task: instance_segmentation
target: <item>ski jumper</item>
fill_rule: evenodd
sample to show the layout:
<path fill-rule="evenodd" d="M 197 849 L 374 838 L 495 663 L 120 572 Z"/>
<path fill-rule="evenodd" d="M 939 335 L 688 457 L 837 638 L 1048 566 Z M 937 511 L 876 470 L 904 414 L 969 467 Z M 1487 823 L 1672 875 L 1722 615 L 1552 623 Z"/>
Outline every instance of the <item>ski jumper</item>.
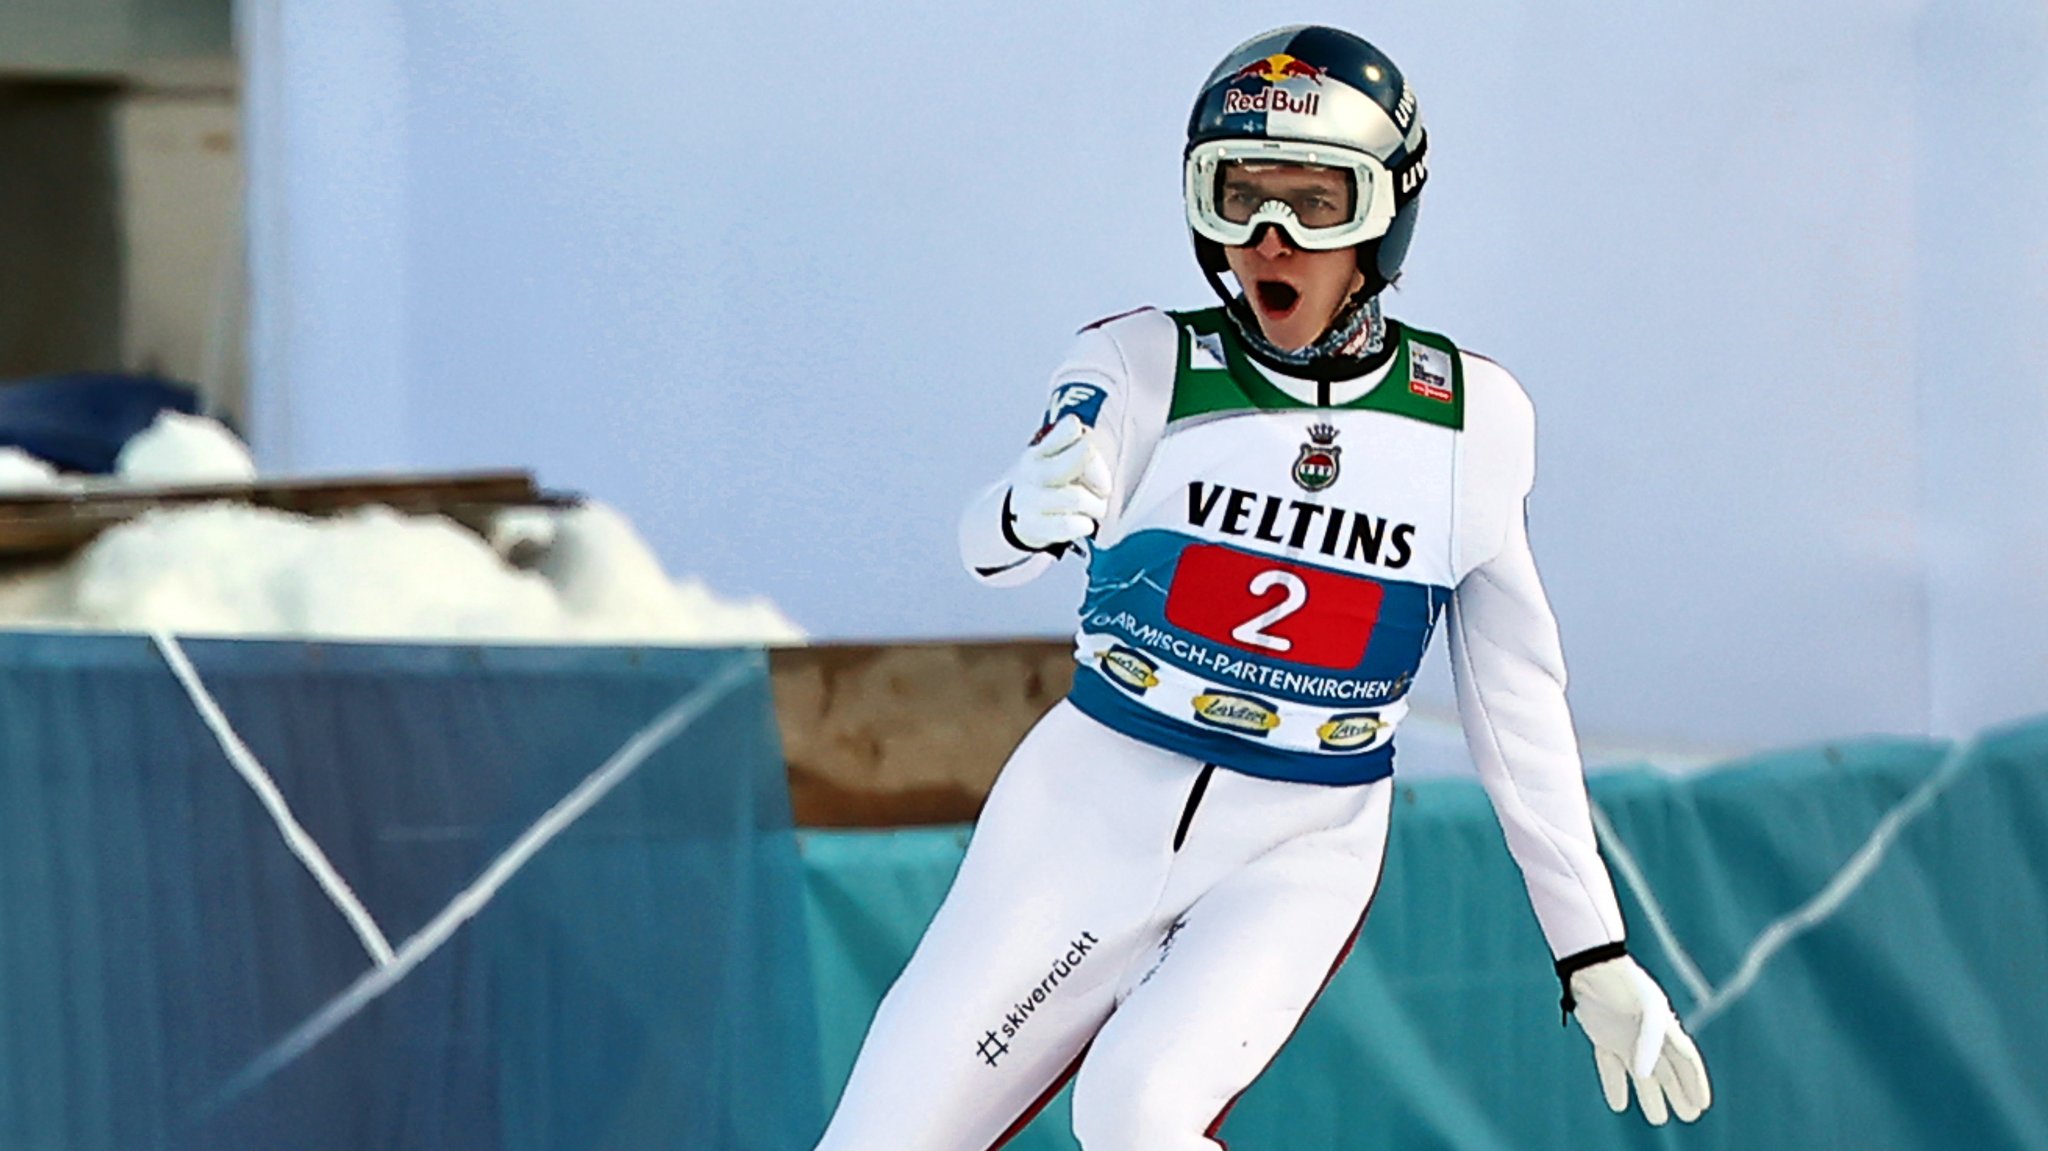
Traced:
<path fill-rule="evenodd" d="M 1555 958 L 1606 953 L 1624 938 L 1621 917 L 1591 826 L 1555 625 L 1528 549 L 1523 506 L 1533 480 L 1533 410 L 1507 371 L 1432 334 L 1392 324 L 1393 357 L 1360 379 L 1330 382 L 1291 377 L 1250 360 L 1221 308 L 1177 314 L 1145 309 L 1086 328 L 1053 378 L 1044 426 L 1073 414 L 1112 470 L 1109 511 L 1092 539 L 1073 690 L 1022 742 L 996 782 L 949 895 L 876 1017 L 820 1150 L 979 1151 L 1000 1144 L 1075 1072 L 1074 1127 L 1085 1151 L 1216 1151 L 1221 1116 L 1278 1052 L 1349 948 L 1369 908 L 1384 859 L 1397 734 L 1415 673 L 1436 627 L 1445 627 L 1466 739 Z M 1066 551 L 1021 548 L 1005 525 L 1006 487 L 977 498 L 961 521 L 962 558 L 982 581 L 1002 587 L 1036 578 Z"/>

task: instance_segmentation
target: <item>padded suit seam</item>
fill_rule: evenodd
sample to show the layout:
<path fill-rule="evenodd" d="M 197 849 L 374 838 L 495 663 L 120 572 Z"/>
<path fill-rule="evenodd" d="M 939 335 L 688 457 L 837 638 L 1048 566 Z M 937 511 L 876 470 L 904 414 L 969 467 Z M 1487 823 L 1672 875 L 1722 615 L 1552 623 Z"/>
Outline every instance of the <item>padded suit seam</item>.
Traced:
<path fill-rule="evenodd" d="M 1178 852 L 1178 842 L 1170 844 L 1166 864 L 1161 868 L 1158 890 L 1142 918 L 1135 922 L 1142 924 L 1150 924 L 1158 919 L 1161 908 L 1166 905 L 1166 897 L 1173 888 Z M 1114 986 L 1121 987 L 1141 962 L 1151 955 L 1156 944 L 1135 948 L 1117 972 Z M 1202 798 L 1205 786 L 1190 796 L 1190 802 L 1185 811 L 1191 817 L 1193 804 Z M 1205 763 L 1203 776 L 1198 778 L 1198 784 L 1204 783 L 1209 777 L 1208 769 L 1214 765 Z M 1121 1004 L 1123 996 L 1118 993 L 1112 1006 L 1112 1011 Z"/>
<path fill-rule="evenodd" d="M 1508 760 L 1486 701 L 1486 693 L 1474 671 L 1471 633 L 1467 627 L 1463 610 L 1453 612 L 1453 627 L 1458 630 L 1463 655 L 1461 671 L 1472 684 L 1473 705 L 1478 711 L 1479 728 L 1487 738 L 1489 751 L 1500 766 L 1500 776 L 1522 810 L 1535 811 L 1524 798 L 1516 773 Z M 1591 886 L 1547 820 L 1538 819 L 1532 821 L 1541 837 L 1581 889 L 1590 904 L 1597 908 L 1600 902 L 1595 887 Z M 1493 582 L 1482 570 L 1473 572 L 1470 577 Z"/>
<path fill-rule="evenodd" d="M 1467 627 L 1463 611 L 1454 613 L 1453 626 L 1459 630 L 1464 657 L 1462 670 L 1473 685 L 1474 706 L 1479 710 L 1480 726 L 1488 740 L 1490 752 L 1500 765 L 1502 779 L 1523 809 L 1534 812 L 1523 796 L 1519 780 L 1507 757 L 1486 701 L 1486 693 L 1474 671 L 1471 634 Z M 1595 907 L 1598 903 L 1597 892 L 1585 879 L 1547 820 L 1535 820 L 1538 831 L 1550 849 L 1567 868 L 1572 878 Z M 1492 583 L 1492 579 L 1482 570 L 1473 572 L 1473 577 Z"/>

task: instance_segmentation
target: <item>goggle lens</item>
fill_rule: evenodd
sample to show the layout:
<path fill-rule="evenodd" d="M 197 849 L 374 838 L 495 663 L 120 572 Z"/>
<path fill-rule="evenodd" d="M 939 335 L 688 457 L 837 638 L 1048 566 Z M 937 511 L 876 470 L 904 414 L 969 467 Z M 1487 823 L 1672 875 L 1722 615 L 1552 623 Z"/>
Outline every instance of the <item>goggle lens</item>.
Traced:
<path fill-rule="evenodd" d="M 1345 224 L 1353 218 L 1357 194 L 1355 175 L 1348 170 L 1320 165 L 1227 161 L 1217 167 L 1215 201 L 1219 215 L 1232 224 L 1247 224 L 1263 205 L 1275 201 L 1286 205 L 1303 227 L 1326 228 Z"/>

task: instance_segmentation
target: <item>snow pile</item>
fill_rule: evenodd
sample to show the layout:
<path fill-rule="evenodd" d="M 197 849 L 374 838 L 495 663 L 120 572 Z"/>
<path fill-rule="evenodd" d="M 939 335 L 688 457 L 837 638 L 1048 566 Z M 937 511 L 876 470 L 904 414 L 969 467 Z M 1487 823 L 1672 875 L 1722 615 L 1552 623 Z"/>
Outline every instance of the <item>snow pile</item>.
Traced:
<path fill-rule="evenodd" d="M 501 513 L 487 540 L 442 517 L 405 515 L 376 506 L 326 520 L 226 502 L 157 510 L 108 531 L 64 564 L 0 578 L 0 626 L 68 627 L 213 635 L 688 644 L 795 642 L 804 634 L 766 600 L 725 601 L 696 581 L 672 582 L 642 537 L 619 512 L 598 503 L 565 510 L 523 508 Z M 126 482 L 179 485 L 245 482 L 255 475 L 247 452 L 229 431 L 210 420 L 167 415 L 125 447 L 116 468 Z M 0 494 L 70 486 L 39 460 L 0 451 Z"/>
<path fill-rule="evenodd" d="M 198 634 L 695 644 L 800 641 L 801 631 L 766 601 L 724 602 L 696 583 L 672 584 L 645 543 L 617 512 L 598 504 L 561 512 L 533 571 L 517 569 L 481 538 L 443 518 L 407 516 L 374 506 L 326 521 L 229 503 L 188 509 L 157 511 L 105 533 L 58 574 L 68 594 L 44 597 L 44 613 L 54 597 L 61 612 L 17 622 L 135 631 L 163 630 Z"/>
<path fill-rule="evenodd" d="M 63 488 L 67 485 L 50 464 L 16 447 L 0 448 L 0 496 L 45 493 Z"/>
<path fill-rule="evenodd" d="M 115 462 L 115 475 L 135 484 L 162 485 L 246 484 L 255 480 L 257 473 L 254 461 L 241 441 L 227 427 L 212 419 L 166 410 L 146 429 L 125 443 Z"/>

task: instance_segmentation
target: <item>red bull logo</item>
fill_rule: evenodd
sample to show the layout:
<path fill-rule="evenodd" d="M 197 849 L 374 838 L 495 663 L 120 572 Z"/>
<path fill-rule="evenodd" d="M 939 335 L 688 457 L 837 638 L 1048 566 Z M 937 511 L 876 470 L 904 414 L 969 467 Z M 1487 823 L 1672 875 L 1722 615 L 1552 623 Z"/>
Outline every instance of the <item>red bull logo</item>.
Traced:
<path fill-rule="evenodd" d="M 1319 88 L 1326 70 L 1287 54 L 1275 54 L 1248 63 L 1231 77 L 1232 87 L 1225 91 L 1224 112 L 1230 114 L 1287 112 L 1302 115 L 1315 115 L 1322 97 L 1315 90 L 1291 92 L 1280 86 L 1294 80 L 1306 79 Z M 1233 85 L 1252 80 L 1263 81 L 1265 86 L 1251 91 L 1241 90 Z"/>
<path fill-rule="evenodd" d="M 1303 76 L 1319 86 L 1326 70 L 1287 54 L 1274 54 L 1247 64 L 1231 77 L 1233 83 L 1254 78 L 1263 79 L 1271 84 L 1279 84 Z"/>

